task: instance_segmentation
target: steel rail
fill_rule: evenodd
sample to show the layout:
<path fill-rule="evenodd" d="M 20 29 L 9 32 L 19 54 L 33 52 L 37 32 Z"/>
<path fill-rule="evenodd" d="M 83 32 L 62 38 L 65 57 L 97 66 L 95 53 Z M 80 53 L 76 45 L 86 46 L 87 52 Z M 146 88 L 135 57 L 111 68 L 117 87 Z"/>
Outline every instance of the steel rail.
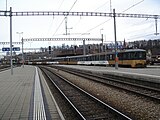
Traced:
<path fill-rule="evenodd" d="M 84 117 L 74 105 L 63 92 L 58 86 L 47 73 L 42 69 L 40 70 L 43 70 L 43 71 L 45 74 L 53 84 L 64 97 L 75 110 L 83 120 L 86 120 Z"/>
<path fill-rule="evenodd" d="M 81 72 L 83 71 L 78 70 L 77 69 L 75 73 L 75 70 L 65 68 L 65 69 L 62 67 L 58 67 L 58 69 L 60 69 L 66 72 L 68 72 L 75 75 L 88 79 L 93 80 L 97 82 L 109 85 L 113 87 L 115 87 L 119 89 L 127 90 L 129 92 L 135 93 L 142 96 L 149 98 L 153 100 L 155 100 L 159 102 L 160 102 L 160 94 L 157 93 L 160 93 L 160 89 L 157 89 L 145 86 L 135 84 L 131 83 L 118 80 L 113 79 L 114 78 L 108 78 L 101 76 L 87 73 L 87 71 Z M 133 87 L 135 87 L 135 89 L 140 89 L 140 91 L 132 89 L 127 88 L 129 87 L 123 87 L 127 85 Z M 144 91 L 147 91 L 145 90 L 154 92 L 156 93 L 150 94 L 152 93 L 148 94 Z M 121 86 L 117 85 L 116 85 L 112 83 L 111 82 L 113 82 L 121 84 Z M 107 81 L 111 81 L 109 82 L 111 83 L 107 82 Z M 121 77 L 117 78 L 119 79 Z M 144 92 L 141 91 L 143 90 Z M 100 80 L 97 80 L 98 79 Z"/>

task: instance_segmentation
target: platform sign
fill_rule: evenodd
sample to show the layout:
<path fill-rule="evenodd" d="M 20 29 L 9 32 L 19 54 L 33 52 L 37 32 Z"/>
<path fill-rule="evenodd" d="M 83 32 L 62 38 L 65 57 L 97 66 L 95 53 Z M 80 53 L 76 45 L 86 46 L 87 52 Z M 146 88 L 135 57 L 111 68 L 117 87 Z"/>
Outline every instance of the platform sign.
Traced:
<path fill-rule="evenodd" d="M 20 47 L 14 47 L 13 46 L 12 51 L 20 51 Z M 4 47 L 3 46 L 2 51 L 10 51 L 10 48 L 8 47 Z"/>
<path fill-rule="evenodd" d="M 6 48 L 2 48 L 2 51 L 10 51 L 10 48 L 8 47 L 4 47 Z"/>
<path fill-rule="evenodd" d="M 20 47 L 13 47 L 12 50 L 15 51 L 20 51 Z"/>

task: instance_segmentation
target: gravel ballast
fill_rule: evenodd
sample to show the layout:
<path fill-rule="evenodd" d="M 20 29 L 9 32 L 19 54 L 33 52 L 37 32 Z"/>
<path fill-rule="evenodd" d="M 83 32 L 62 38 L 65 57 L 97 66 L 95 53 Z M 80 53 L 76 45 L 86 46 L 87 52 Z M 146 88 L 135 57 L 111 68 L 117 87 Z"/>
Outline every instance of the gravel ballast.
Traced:
<path fill-rule="evenodd" d="M 62 71 L 60 70 L 55 70 L 57 73 L 68 79 L 73 83 L 85 90 L 87 91 L 91 94 L 97 97 L 104 102 L 115 108 L 124 113 L 133 119 L 144 120 L 160 120 L 160 104 L 146 99 L 142 97 L 131 94 L 124 91 L 113 88 L 102 84 L 98 83 L 73 75 L 70 74 Z"/>

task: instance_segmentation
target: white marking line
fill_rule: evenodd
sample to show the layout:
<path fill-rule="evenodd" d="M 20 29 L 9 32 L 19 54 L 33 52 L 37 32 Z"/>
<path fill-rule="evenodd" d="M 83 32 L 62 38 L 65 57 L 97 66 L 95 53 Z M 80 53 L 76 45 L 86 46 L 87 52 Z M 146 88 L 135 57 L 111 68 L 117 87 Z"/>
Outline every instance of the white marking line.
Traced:
<path fill-rule="evenodd" d="M 39 77 L 37 69 L 37 66 L 36 68 L 35 81 L 34 96 L 34 109 L 33 120 L 46 120 L 46 117 L 44 105 L 42 93 L 40 83 Z"/>
<path fill-rule="evenodd" d="M 65 120 L 65 119 L 59 107 L 58 106 L 58 105 L 54 97 L 53 96 L 51 91 L 46 81 L 47 80 L 44 80 L 45 83 L 51 97 L 55 105 L 59 115 L 60 115 L 61 120 Z M 43 79 L 46 79 L 44 77 L 42 76 Z"/>

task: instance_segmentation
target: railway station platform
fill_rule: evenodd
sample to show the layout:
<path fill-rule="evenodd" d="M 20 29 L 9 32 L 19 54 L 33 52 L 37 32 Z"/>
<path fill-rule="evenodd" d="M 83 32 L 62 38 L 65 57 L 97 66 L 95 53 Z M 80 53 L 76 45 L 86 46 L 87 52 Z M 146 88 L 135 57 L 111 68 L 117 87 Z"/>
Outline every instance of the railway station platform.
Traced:
<path fill-rule="evenodd" d="M 11 75 L 11 71 L 9 70 L 4 71 L 0 72 L 0 120 L 36 120 L 34 119 L 45 120 L 51 119 L 58 120 L 62 120 L 63 116 L 60 111 L 55 101 L 53 95 L 52 97 L 51 92 L 48 87 L 48 86 L 45 81 L 40 70 L 37 68 L 33 66 L 24 66 L 24 69 L 23 67 L 19 67 L 13 68 L 13 75 Z"/>
<path fill-rule="evenodd" d="M 118 69 L 115 69 L 115 67 L 97 66 L 90 66 L 74 65 L 60 65 L 60 66 L 72 68 L 85 70 L 90 71 L 95 73 L 104 74 L 108 74 L 122 76 L 130 77 L 132 78 L 139 79 L 147 81 L 151 81 L 157 83 L 159 83 L 160 85 L 160 66 L 147 66 L 147 68 L 128 68 L 118 67 Z"/>

